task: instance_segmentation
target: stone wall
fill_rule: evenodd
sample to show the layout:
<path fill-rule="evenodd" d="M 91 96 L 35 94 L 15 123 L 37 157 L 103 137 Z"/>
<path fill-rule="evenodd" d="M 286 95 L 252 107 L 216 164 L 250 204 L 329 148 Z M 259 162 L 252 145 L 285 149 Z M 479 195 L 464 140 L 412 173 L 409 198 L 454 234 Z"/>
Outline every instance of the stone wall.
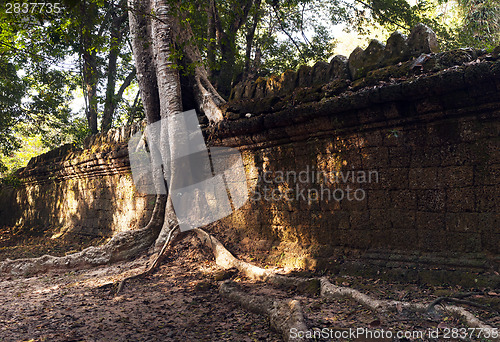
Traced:
<path fill-rule="evenodd" d="M 333 57 L 330 62 L 319 61 L 313 66 L 303 65 L 299 67 L 297 71 L 288 70 L 280 75 L 274 75 L 268 78 L 260 77 L 256 79 L 238 83 L 234 88 L 231 94 L 231 100 L 247 99 L 287 95 L 298 88 L 309 87 L 317 87 L 331 82 L 346 83 L 341 80 L 356 81 L 355 85 L 368 85 L 367 82 L 376 84 L 386 78 L 399 78 L 418 71 L 436 71 L 473 61 L 480 55 L 486 52 L 482 50 L 463 49 L 438 53 L 438 46 L 436 34 L 424 24 L 418 24 L 412 30 L 408 37 L 397 31 L 390 36 L 385 44 L 373 38 L 365 50 L 358 47 L 347 57 L 340 55 Z"/>
<path fill-rule="evenodd" d="M 140 127 L 130 127 L 111 131 L 107 134 L 94 136 L 87 140 L 83 149 L 77 149 L 67 145 L 32 159 L 26 168 L 19 170 L 18 176 L 22 183 L 16 186 L 0 186 L 0 226 L 22 226 L 31 230 L 50 231 L 57 235 L 66 232 L 95 236 L 110 236 L 119 231 L 140 228 L 149 219 L 154 203 L 154 196 L 138 194 L 135 190 L 129 168 L 127 144 L 130 135 Z"/>
<path fill-rule="evenodd" d="M 240 230 L 232 239 L 260 240 L 261 251 L 277 248 L 274 261 L 292 266 L 309 267 L 337 267 L 349 254 L 354 262 L 364 260 L 364 275 L 381 265 L 408 274 L 417 269 L 475 270 L 479 272 L 500 271 L 500 190 L 500 60 L 490 54 L 451 68 L 415 75 L 407 74 L 405 78 L 369 85 L 369 76 L 360 79 L 358 85 L 351 81 L 334 81 L 325 86 L 298 88 L 286 95 L 234 101 L 226 106 L 226 120 L 211 131 L 212 144 L 238 147 L 244 155 L 249 183 L 256 199 L 223 221 L 229 230 Z M 379 181 L 365 182 L 361 179 L 328 183 L 323 178 L 305 181 L 282 178 L 289 171 L 301 172 L 308 170 L 321 171 L 326 174 L 351 171 L 365 173 L 377 171 Z M 348 186 L 353 189 L 363 189 L 363 200 L 338 199 L 321 192 L 324 188 L 346 190 Z M 286 256 L 287 247 L 279 247 L 278 241 L 287 241 L 303 247 L 303 253 Z M 462 281 L 463 275 L 444 273 L 445 281 Z M 266 186 L 270 199 L 262 199 Z M 291 199 L 282 197 L 284 193 L 291 190 Z M 419 272 L 417 277 L 425 278 L 428 274 Z M 312 198 L 303 195 L 310 191 Z"/>
<path fill-rule="evenodd" d="M 491 276 L 500 271 L 499 185 L 500 181 L 500 48 L 489 54 L 483 51 L 459 50 L 434 54 L 429 33 L 421 28 L 430 51 L 408 60 L 415 52 L 406 46 L 403 56 L 382 59 L 353 77 L 349 61 L 340 57 L 328 67 L 330 72 L 338 66 L 339 76 L 314 82 L 315 74 L 299 70 L 288 87 L 284 75 L 274 90 L 266 88 L 274 78 L 252 84 L 247 96 L 238 95 L 223 107 L 225 120 L 216 124 L 202 124 L 207 143 L 213 146 L 231 146 L 239 149 L 243 155 L 251 199 L 240 209 L 221 221 L 214 232 L 228 244 L 265 256 L 270 263 L 300 267 L 360 270 L 366 275 L 381 270 L 426 281 L 430 272 L 445 277 L 440 281 L 461 282 L 465 279 L 458 269 L 473 273 L 468 284 L 476 284 Z M 151 213 L 155 198 L 136 193 L 130 174 L 126 145 L 128 137 L 140 127 L 122 128 L 90 139 L 83 150 L 64 147 L 32 160 L 19 174 L 22 184 L 17 187 L 0 187 L 0 225 L 59 227 L 83 234 L 109 235 L 117 231 L 143 226 Z M 408 47 L 411 37 L 398 41 Z M 383 61 L 400 61 L 393 66 Z"/>

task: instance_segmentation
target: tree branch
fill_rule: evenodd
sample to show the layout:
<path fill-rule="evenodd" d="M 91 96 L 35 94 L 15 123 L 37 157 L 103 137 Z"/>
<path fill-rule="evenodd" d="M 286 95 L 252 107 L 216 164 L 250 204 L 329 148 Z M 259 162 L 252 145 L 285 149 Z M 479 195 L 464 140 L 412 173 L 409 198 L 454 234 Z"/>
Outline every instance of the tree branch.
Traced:
<path fill-rule="evenodd" d="M 359 3 L 370 9 L 374 12 L 375 12 L 383 18 L 389 22 L 397 26 L 398 27 L 409 31 L 410 29 L 396 22 L 388 17 L 384 15 L 379 11 L 377 10 L 372 6 L 368 4 L 361 0 L 354 0 L 354 1 Z"/>
<path fill-rule="evenodd" d="M 120 87 L 116 95 L 116 99 L 121 99 L 126 88 L 128 88 L 135 77 L 136 75 L 136 71 L 135 66 L 132 71 L 128 74 L 126 78 Z"/>

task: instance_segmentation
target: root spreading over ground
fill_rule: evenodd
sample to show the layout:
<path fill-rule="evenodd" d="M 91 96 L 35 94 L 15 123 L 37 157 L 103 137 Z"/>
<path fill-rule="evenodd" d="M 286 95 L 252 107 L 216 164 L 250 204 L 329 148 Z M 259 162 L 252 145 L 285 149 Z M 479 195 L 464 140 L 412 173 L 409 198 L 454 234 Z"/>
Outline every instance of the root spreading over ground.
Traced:
<path fill-rule="evenodd" d="M 448 306 L 448 301 L 422 287 L 392 284 L 371 280 L 331 276 L 303 278 L 279 273 L 283 270 L 258 267 L 235 257 L 214 237 L 202 230 L 196 229 L 191 233 L 173 239 L 164 258 L 164 264 L 159 266 L 155 273 L 147 272 L 154 258 L 148 264 L 145 256 L 134 261 L 113 263 L 86 270 L 66 272 L 52 270 L 31 278 L 12 278 L 12 272 L 0 274 L 0 289 L 4 295 L 0 300 L 0 336 L 2 341 L 32 340 L 37 341 L 109 341 L 114 340 L 161 341 L 303 341 L 308 335 L 297 332 L 318 333 L 317 341 L 349 341 L 335 338 L 334 332 L 363 328 L 371 330 L 416 331 L 425 332 L 438 329 L 441 337 L 433 339 L 423 335 L 413 341 L 441 341 L 446 329 L 480 328 L 492 331 L 500 324 L 494 305 L 464 308 L 460 303 Z M 475 335 L 463 340 L 472 341 L 482 340 Z M 325 329 L 331 333 L 329 337 L 318 334 Z M 367 336 L 358 336 L 356 341 L 368 341 Z M 117 295 L 118 284 L 123 284 Z M 124 278 L 130 280 L 123 285 Z"/>

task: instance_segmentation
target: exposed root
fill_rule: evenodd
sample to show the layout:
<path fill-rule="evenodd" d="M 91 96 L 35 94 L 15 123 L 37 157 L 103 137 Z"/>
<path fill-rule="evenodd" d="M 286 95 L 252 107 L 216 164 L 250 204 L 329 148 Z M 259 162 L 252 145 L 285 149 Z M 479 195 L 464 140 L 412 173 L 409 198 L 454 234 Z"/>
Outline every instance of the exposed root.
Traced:
<path fill-rule="evenodd" d="M 250 295 L 237 289 L 236 284 L 231 281 L 224 281 L 219 288 L 219 293 L 223 296 L 237 303 L 248 310 L 268 317 L 271 327 L 282 335 L 284 341 L 303 341 L 303 338 L 292 338 L 290 332 L 293 328 L 297 331 L 306 331 L 307 329 L 299 301 L 291 299 L 285 300 L 274 300 L 267 297 L 261 296 Z"/>
<path fill-rule="evenodd" d="M 374 311 L 383 312 L 395 312 L 405 310 L 409 310 L 422 313 L 426 313 L 427 306 L 423 304 L 418 304 L 393 300 L 381 300 L 373 298 L 352 288 L 337 286 L 331 283 L 325 278 L 320 278 L 321 288 L 321 296 L 327 298 L 337 298 L 341 297 L 353 299 L 354 300 L 368 308 Z"/>
<path fill-rule="evenodd" d="M 134 279 L 152 274 L 158 266 L 165 255 L 165 252 L 170 245 L 174 245 L 175 243 L 169 244 L 173 239 L 174 233 L 178 230 L 179 226 L 178 225 L 171 229 L 168 235 L 166 240 L 161 250 L 156 257 L 149 268 L 146 264 L 146 270 L 138 274 L 133 275 L 125 278 L 120 281 L 115 294 L 119 294 L 122 289 L 126 281 Z M 180 234 L 176 235 L 179 236 Z"/>
<path fill-rule="evenodd" d="M 378 312 L 403 312 L 405 311 L 424 314 L 428 313 L 428 308 L 431 306 L 421 303 L 414 303 L 392 300 L 382 300 L 374 298 L 349 287 L 343 287 L 337 286 L 331 283 L 325 278 L 312 278 L 306 279 L 302 278 L 290 277 L 278 274 L 271 270 L 264 269 L 240 260 L 235 257 L 214 237 L 200 229 L 194 229 L 201 241 L 211 248 L 213 252 L 218 265 L 227 269 L 235 267 L 248 278 L 267 282 L 271 284 L 276 285 L 295 288 L 300 291 L 312 293 L 318 284 L 321 296 L 327 298 L 344 297 L 354 300 L 372 310 Z M 464 320 L 467 325 L 474 328 L 481 328 L 487 330 L 492 331 L 493 327 L 481 321 L 464 308 L 452 305 L 446 305 L 439 308 L 436 313 L 441 315 L 446 313 L 454 315 Z M 237 291 L 237 294 L 227 297 L 235 300 L 244 306 L 242 297 Z"/>
<path fill-rule="evenodd" d="M 229 252 L 218 239 L 207 233 L 201 229 L 197 228 L 193 230 L 204 244 L 212 249 L 217 265 L 218 265 L 226 269 L 235 268 L 247 277 L 254 280 L 264 281 L 276 285 L 291 288 L 314 288 L 318 282 L 318 279 L 289 277 L 278 274 L 272 270 L 264 269 L 246 262 L 238 259 Z"/>
<path fill-rule="evenodd" d="M 135 257 L 144 252 L 154 243 L 159 231 L 164 216 L 166 199 L 165 196 L 157 196 L 154 210 L 150 221 L 146 227 L 141 229 L 122 232 L 116 235 L 105 244 L 97 247 L 93 246 L 85 249 L 79 252 L 60 257 L 46 255 L 36 258 L 27 258 L 12 260 L 8 259 L 0 263 L 0 273 L 7 273 L 18 276 L 30 276 L 39 273 L 55 269 L 70 269 L 96 266 L 129 259 Z"/>
<path fill-rule="evenodd" d="M 462 299 L 453 297 L 440 297 L 435 300 L 428 306 L 427 311 L 431 311 L 434 310 L 434 307 L 442 302 L 452 302 L 460 304 L 462 304 L 479 308 L 486 311 L 493 311 L 498 313 L 498 310 L 478 303 L 467 300 Z"/>
<path fill-rule="evenodd" d="M 354 289 L 346 287 L 340 287 L 332 284 L 325 278 L 321 278 L 321 296 L 326 298 L 339 297 L 346 297 L 354 300 L 372 310 L 381 312 L 388 311 L 401 311 L 405 310 L 422 313 L 427 313 L 429 306 L 419 303 L 413 303 L 391 300 L 383 300 L 375 299 Z M 471 313 L 465 309 L 461 307 L 451 305 L 447 305 L 435 311 L 439 313 L 448 313 L 464 319 L 467 325 L 473 328 L 479 328 L 492 331 L 493 327 L 483 322 L 477 318 Z"/>

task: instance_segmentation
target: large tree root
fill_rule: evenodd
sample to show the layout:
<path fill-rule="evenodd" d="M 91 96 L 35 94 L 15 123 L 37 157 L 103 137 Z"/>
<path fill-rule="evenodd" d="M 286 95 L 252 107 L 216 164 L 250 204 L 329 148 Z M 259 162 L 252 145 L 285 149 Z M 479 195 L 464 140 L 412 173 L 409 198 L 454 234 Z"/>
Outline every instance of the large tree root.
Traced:
<path fill-rule="evenodd" d="M 120 281 L 115 294 L 118 294 L 122 290 L 124 285 L 125 285 L 126 281 L 138 278 L 152 274 L 159 265 L 161 261 L 165 256 L 167 249 L 170 245 L 170 244 L 174 245 L 177 241 L 181 240 L 178 238 L 183 234 L 179 233 L 174 237 L 175 232 L 178 230 L 179 226 L 178 225 L 172 228 L 167 237 L 162 248 L 153 261 L 149 267 L 148 267 L 146 263 L 146 269 L 141 273 L 126 277 Z"/>
<path fill-rule="evenodd" d="M 128 259 L 135 256 L 148 249 L 155 240 L 150 231 L 143 229 L 144 230 L 130 231 L 121 233 L 112 238 L 109 242 L 102 246 L 96 247 L 93 246 L 76 253 L 61 257 L 46 255 L 36 258 L 28 258 L 12 260 L 8 259 L 4 261 L 0 264 L 0 272 L 21 276 L 30 276 L 39 273 L 55 269 L 62 269 L 77 268 L 95 266 Z"/>
<path fill-rule="evenodd" d="M 420 313 L 428 313 L 430 306 L 420 303 L 414 303 L 392 300 L 382 300 L 373 298 L 354 289 L 346 287 L 342 287 L 331 284 L 326 278 L 321 278 L 321 296 L 328 298 L 344 297 L 352 299 L 374 311 L 385 312 L 401 312 L 405 310 Z M 434 310 L 439 314 L 449 313 L 464 320 L 468 326 L 492 331 L 493 327 L 483 322 L 477 318 L 471 313 L 464 308 L 452 305 L 445 305 Z"/>
<path fill-rule="evenodd" d="M 333 298 L 344 297 L 354 300 L 372 310 L 378 312 L 402 312 L 406 311 L 418 313 L 428 313 L 430 308 L 435 309 L 434 313 L 440 315 L 451 314 L 464 320 L 467 325 L 473 328 L 480 328 L 486 330 L 493 331 L 493 327 L 481 321 L 464 308 L 452 305 L 445 305 L 438 308 L 421 303 L 414 303 L 392 300 L 380 300 L 364 294 L 357 290 L 347 287 L 336 286 L 330 282 L 325 278 L 310 278 L 308 279 L 284 276 L 268 269 L 264 269 L 240 260 L 233 256 L 217 239 L 200 229 L 194 229 L 201 241 L 211 248 L 214 254 L 217 264 L 222 267 L 228 269 L 234 267 L 250 279 L 260 280 L 275 285 L 295 288 L 300 291 L 305 291 L 311 294 L 311 289 L 315 289 L 315 285 L 318 283 L 321 297 L 328 298 Z M 227 295 L 227 297 L 236 301 L 241 304 L 245 299 L 237 290 L 234 295 Z M 226 284 L 222 289 L 222 293 L 227 293 L 229 289 Z M 499 339 L 491 339 L 497 341 Z"/>
<path fill-rule="evenodd" d="M 70 269 L 96 266 L 129 259 L 133 258 L 146 251 L 155 242 L 162 224 L 165 211 L 166 198 L 163 196 L 157 196 L 154 210 L 150 221 L 146 227 L 141 229 L 122 232 L 116 235 L 105 244 L 101 246 L 96 246 L 89 247 L 79 252 L 60 257 L 46 255 L 36 258 L 27 258 L 12 260 L 8 259 L 0 263 L 0 273 L 6 273 L 18 276 L 28 276 L 56 269 Z"/>
<path fill-rule="evenodd" d="M 223 296 L 237 303 L 248 310 L 268 317 L 271 327 L 276 331 L 280 333 L 285 341 L 303 341 L 303 338 L 291 338 L 290 333 L 294 328 L 297 331 L 306 331 L 307 329 L 302 312 L 301 306 L 299 301 L 291 299 L 287 300 L 273 300 L 267 297 L 250 295 L 237 289 L 236 284 L 231 281 L 224 281 L 219 288 L 219 293 Z"/>

